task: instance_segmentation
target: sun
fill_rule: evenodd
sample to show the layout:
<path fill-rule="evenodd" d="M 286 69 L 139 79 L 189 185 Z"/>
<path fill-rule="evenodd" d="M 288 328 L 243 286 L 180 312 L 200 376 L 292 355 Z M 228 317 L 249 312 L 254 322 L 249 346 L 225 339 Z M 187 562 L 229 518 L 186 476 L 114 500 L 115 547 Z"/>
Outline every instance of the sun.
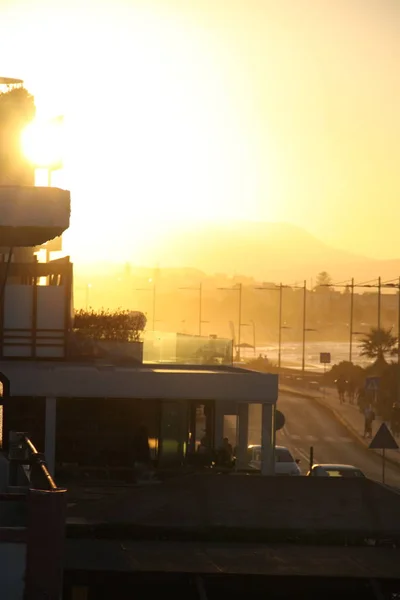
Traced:
<path fill-rule="evenodd" d="M 36 119 L 25 128 L 22 133 L 21 138 L 22 149 L 25 156 L 36 168 L 58 169 L 62 167 L 63 157 L 63 119 L 60 117 L 49 120 L 42 120 Z"/>

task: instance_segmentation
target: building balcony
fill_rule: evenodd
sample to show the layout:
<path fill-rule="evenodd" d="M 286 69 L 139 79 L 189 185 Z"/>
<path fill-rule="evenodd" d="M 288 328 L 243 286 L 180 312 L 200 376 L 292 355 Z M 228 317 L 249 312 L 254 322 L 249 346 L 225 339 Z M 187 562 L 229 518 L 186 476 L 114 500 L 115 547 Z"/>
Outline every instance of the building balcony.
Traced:
<path fill-rule="evenodd" d="M 68 337 L 73 318 L 72 299 L 72 288 L 73 266 L 68 257 L 46 263 L 31 262 L 27 263 L 7 262 L 0 263 L 0 281 L 7 280 L 0 307 L 0 357 L 4 359 L 66 359 L 68 352 Z"/>
<path fill-rule="evenodd" d="M 23 247 L 38 246 L 60 235 L 69 227 L 70 219 L 70 192 L 59 188 L 24 186 L 0 186 L 0 238 L 2 247 Z"/>

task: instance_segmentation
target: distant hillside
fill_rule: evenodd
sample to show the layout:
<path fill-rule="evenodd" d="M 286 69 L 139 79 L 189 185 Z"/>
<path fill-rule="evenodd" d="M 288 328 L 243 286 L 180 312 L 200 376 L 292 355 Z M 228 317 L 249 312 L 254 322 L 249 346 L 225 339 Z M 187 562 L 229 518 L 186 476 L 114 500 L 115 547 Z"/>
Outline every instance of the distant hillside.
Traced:
<path fill-rule="evenodd" d="M 314 279 L 319 271 L 327 270 L 335 281 L 341 281 L 354 277 L 358 281 L 364 281 L 380 276 L 385 280 L 400 276 L 400 259 L 390 260 L 375 260 L 331 247 L 299 227 L 287 223 L 249 222 L 230 222 L 228 223 L 202 223 L 189 225 L 165 223 L 163 227 L 155 223 L 153 235 L 145 237 L 140 243 L 140 261 L 136 256 L 130 240 L 126 240 L 123 245 L 126 250 L 126 260 L 137 267 L 148 267 L 150 277 L 154 272 L 154 267 L 186 269 L 188 279 L 194 280 L 202 275 L 195 271 L 202 271 L 208 274 L 222 273 L 251 276 L 259 280 L 291 283 Z M 104 273 L 107 269 L 107 263 L 100 260 L 97 264 L 88 265 L 80 264 L 77 269 L 81 272 L 87 269 L 92 273 L 98 268 Z M 114 268 L 110 262 L 109 267 Z"/>
<path fill-rule="evenodd" d="M 262 280 L 293 282 L 315 277 L 318 272 L 325 270 L 329 272 L 335 280 L 343 280 L 353 276 L 360 281 L 380 276 L 386 279 L 397 277 L 400 273 L 400 260 L 381 261 L 373 260 L 330 247 L 301 228 L 285 223 L 269 223 L 245 222 L 243 223 L 211 224 L 200 224 L 187 229 L 169 228 L 159 234 L 156 246 L 148 248 L 149 260 L 158 263 L 160 267 L 181 267 L 188 266 L 211 273 L 223 272 L 229 274 L 240 274 L 252 276 Z"/>

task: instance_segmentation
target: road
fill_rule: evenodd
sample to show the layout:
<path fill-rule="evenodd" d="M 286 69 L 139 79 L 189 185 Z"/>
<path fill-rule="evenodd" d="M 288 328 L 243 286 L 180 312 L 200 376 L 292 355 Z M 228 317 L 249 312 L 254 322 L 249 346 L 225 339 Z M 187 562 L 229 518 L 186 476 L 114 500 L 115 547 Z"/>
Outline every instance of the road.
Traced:
<path fill-rule="evenodd" d="M 280 393 L 277 407 L 286 417 L 285 427 L 277 433 L 277 444 L 288 447 L 296 458 L 300 459 L 300 467 L 305 474 L 308 470 L 310 445 L 314 447 L 314 462 L 351 464 L 360 468 L 368 478 L 382 481 L 382 459 L 373 451 L 363 447 L 333 415 L 330 411 L 311 399 L 298 397 Z M 259 406 L 253 405 L 250 413 L 249 442 L 255 444 L 260 443 L 260 430 L 259 423 L 260 415 Z M 400 488 L 400 468 L 387 462 L 385 482 L 389 485 Z"/>

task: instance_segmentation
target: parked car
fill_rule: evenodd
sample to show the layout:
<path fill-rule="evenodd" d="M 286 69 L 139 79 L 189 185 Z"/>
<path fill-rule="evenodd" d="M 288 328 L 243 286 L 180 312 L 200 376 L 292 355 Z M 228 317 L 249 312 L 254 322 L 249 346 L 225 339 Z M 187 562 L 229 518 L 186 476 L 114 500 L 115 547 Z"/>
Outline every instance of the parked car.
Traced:
<path fill-rule="evenodd" d="M 364 473 L 360 469 L 356 467 L 351 465 L 333 464 L 315 464 L 312 468 L 308 473 L 307 476 L 312 476 L 349 477 L 365 477 Z"/>
<path fill-rule="evenodd" d="M 275 446 L 275 475 L 299 476 L 301 473 L 299 466 L 300 460 L 296 460 L 288 449 L 283 446 Z M 249 464 L 250 468 L 256 470 L 261 470 L 261 445 L 250 445 L 248 448 Z"/>

